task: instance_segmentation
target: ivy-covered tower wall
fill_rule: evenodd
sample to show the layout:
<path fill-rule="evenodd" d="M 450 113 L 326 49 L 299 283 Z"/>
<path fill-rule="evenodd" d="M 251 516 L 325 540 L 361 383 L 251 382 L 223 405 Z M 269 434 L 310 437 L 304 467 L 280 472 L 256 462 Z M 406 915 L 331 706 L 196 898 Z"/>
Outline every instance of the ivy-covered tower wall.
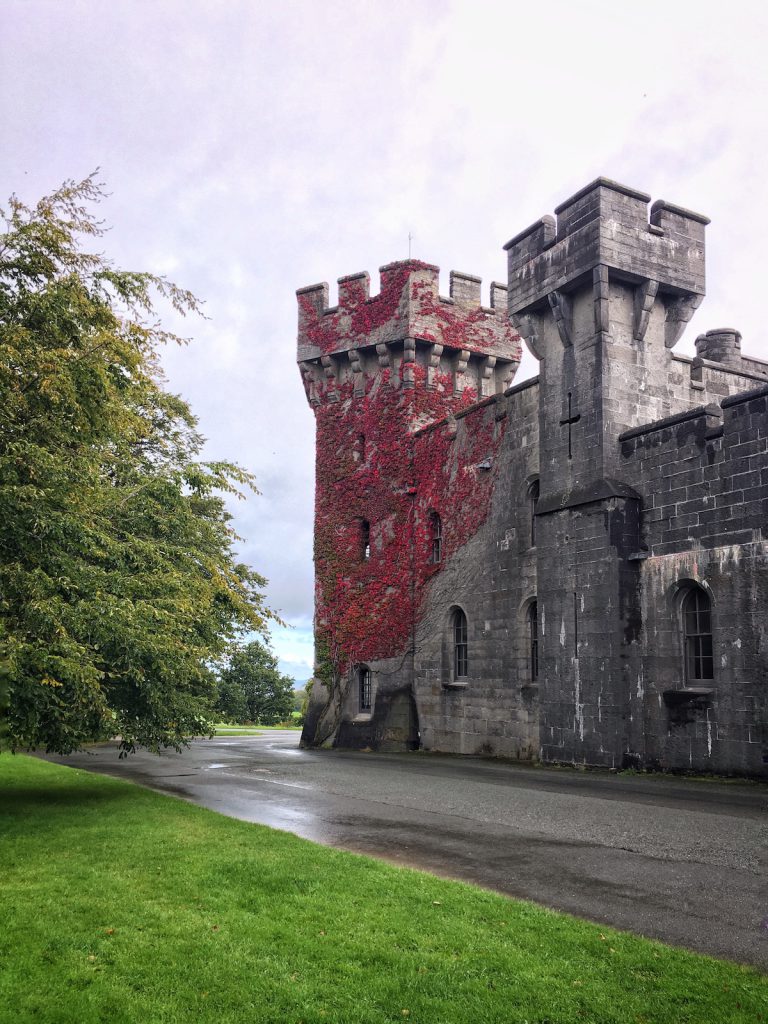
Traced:
<path fill-rule="evenodd" d="M 315 634 L 318 671 L 302 742 L 401 748 L 419 745 L 419 715 L 412 691 L 414 641 L 425 585 L 479 526 L 487 512 L 492 481 L 487 475 L 478 481 L 475 465 L 480 448 L 487 454 L 485 438 L 479 437 L 450 471 L 446 471 L 444 446 L 437 435 L 431 453 L 423 443 L 416 451 L 414 440 L 418 430 L 503 391 L 512 379 L 520 358 L 520 340 L 506 318 L 506 288 L 492 284 L 489 307 L 481 305 L 480 279 L 452 272 L 449 297 L 439 296 L 437 267 L 412 260 L 382 267 L 379 294 L 372 297 L 367 273 L 340 279 L 338 305 L 329 308 L 327 284 L 300 289 L 298 356 L 307 396 L 316 416 L 315 566 L 316 578 Z M 466 514 L 446 517 L 440 559 L 433 558 L 435 517 L 463 505 Z"/>

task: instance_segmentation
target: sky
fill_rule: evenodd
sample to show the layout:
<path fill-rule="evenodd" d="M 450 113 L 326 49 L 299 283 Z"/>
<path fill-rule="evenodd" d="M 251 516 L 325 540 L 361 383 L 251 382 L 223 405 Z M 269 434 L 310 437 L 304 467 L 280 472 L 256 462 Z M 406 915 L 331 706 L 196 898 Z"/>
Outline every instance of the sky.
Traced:
<path fill-rule="evenodd" d="M 768 9 L 756 1 L 648 0 L 642 5 L 592 0 L 521 3 L 510 0 L 328 0 L 0 0 L 0 206 L 12 192 L 32 203 L 66 179 L 81 179 L 97 168 L 109 194 L 99 213 L 109 227 L 101 248 L 121 268 L 164 273 L 205 300 L 206 319 L 177 323 L 168 311 L 163 322 L 194 340 L 162 355 L 169 387 L 189 401 L 208 440 L 204 455 L 237 461 L 255 474 L 261 494 L 232 505 L 242 558 L 268 578 L 267 601 L 289 625 L 271 631 L 282 670 L 303 682 L 312 672 L 314 425 L 295 363 L 296 289 L 325 279 L 334 298 L 337 277 L 368 269 L 375 293 L 379 265 L 407 257 L 410 233 L 413 256 L 442 266 L 441 291 L 446 294 L 451 268 L 483 276 L 486 303 L 490 280 L 505 280 L 504 242 L 600 174 L 707 215 L 707 295 L 676 351 L 693 354 L 696 334 L 723 325 L 741 330 L 743 352 L 768 360 L 768 339 L 762 326 L 763 254 L 768 236 L 768 193 L 765 182 L 768 147 Z M 517 382 L 537 373 L 534 358 L 526 354 Z"/>

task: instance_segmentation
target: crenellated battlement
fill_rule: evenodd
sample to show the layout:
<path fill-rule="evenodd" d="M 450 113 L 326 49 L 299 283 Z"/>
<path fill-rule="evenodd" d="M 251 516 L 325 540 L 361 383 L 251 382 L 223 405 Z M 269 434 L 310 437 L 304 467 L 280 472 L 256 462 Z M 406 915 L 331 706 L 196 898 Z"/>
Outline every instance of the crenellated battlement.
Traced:
<path fill-rule="evenodd" d="M 439 295 L 439 267 L 411 259 L 380 267 L 380 289 L 378 295 L 370 296 L 370 277 L 367 271 L 338 279 L 338 304 L 332 307 L 328 305 L 329 289 L 325 282 L 297 290 L 299 310 L 298 357 L 300 362 L 357 349 L 401 341 L 407 338 L 515 361 L 519 360 L 519 338 L 506 319 L 507 288 L 493 281 L 490 291 L 490 307 L 481 304 L 481 279 L 467 274 L 451 271 L 449 297 Z"/>
<path fill-rule="evenodd" d="M 344 276 L 338 280 L 338 305 L 328 306 L 328 284 L 320 283 L 297 291 L 299 310 L 298 359 L 310 403 L 338 399 L 341 385 L 351 381 L 354 395 L 365 395 L 367 379 L 384 375 L 389 386 L 411 389 L 422 379 L 428 388 L 444 387 L 450 378 L 450 390 L 458 395 L 468 386 L 481 396 L 501 391 L 511 382 L 521 357 L 520 337 L 507 321 L 507 287 L 495 282 L 490 287 L 490 306 L 481 305 L 481 278 L 455 271 L 450 272 L 449 297 L 439 295 L 439 267 L 410 259 L 380 267 L 380 293 L 370 296 L 370 278 L 367 272 Z"/>
<path fill-rule="evenodd" d="M 606 267 L 608 273 L 633 283 L 651 282 L 654 293 L 685 297 L 696 306 L 705 292 L 705 259 L 704 232 L 709 218 L 661 200 L 655 202 L 648 213 L 649 195 L 601 177 L 589 184 L 556 208 L 554 217 L 546 215 L 509 241 L 505 247 L 508 253 L 510 314 L 520 314 L 541 307 L 553 293 L 566 293 L 591 276 L 596 267 Z"/>

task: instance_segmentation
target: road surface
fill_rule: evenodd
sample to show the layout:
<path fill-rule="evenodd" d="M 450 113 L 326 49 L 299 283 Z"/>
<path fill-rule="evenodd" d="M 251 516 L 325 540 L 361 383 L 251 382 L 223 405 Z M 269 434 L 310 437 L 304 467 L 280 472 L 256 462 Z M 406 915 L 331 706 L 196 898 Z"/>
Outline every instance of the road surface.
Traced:
<path fill-rule="evenodd" d="M 656 776 L 629 776 L 527 766 L 421 753 L 399 754 L 299 750 L 297 732 L 269 731 L 257 737 L 194 741 L 188 751 L 158 755 L 142 752 L 120 761 L 114 744 L 95 747 L 92 752 L 52 760 L 127 779 L 241 819 L 283 829 L 313 841 L 382 858 L 470 882 L 663 941 L 768 969 L 767 819 L 766 786 L 741 782 L 708 782 Z"/>

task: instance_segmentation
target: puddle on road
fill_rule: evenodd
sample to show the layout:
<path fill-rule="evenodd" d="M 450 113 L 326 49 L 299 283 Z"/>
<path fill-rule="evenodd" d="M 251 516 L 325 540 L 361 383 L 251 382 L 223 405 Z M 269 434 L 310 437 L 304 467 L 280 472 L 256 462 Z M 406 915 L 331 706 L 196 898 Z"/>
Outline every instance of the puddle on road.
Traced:
<path fill-rule="evenodd" d="M 316 814 L 295 808 L 283 807 L 265 807 L 259 808 L 257 816 L 250 818 L 259 824 L 289 832 L 302 838 L 317 842 L 329 844 L 328 828 L 325 824 Z"/>

